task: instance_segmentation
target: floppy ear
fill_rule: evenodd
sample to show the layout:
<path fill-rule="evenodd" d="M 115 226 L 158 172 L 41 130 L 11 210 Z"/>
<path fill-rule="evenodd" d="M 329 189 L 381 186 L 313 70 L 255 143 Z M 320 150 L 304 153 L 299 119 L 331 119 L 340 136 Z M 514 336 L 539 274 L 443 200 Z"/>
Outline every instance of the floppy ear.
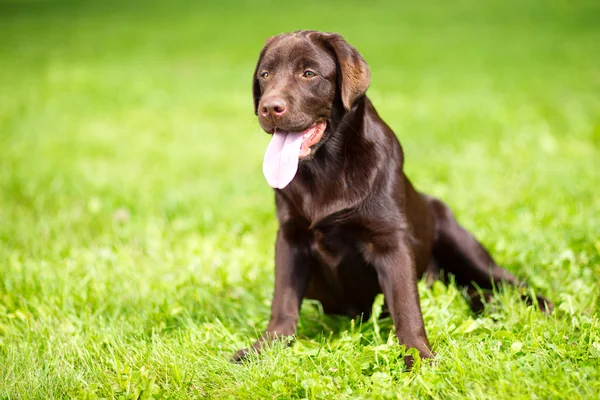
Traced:
<path fill-rule="evenodd" d="M 257 116 L 258 109 L 258 105 L 260 101 L 261 95 L 261 91 L 259 82 L 257 76 L 259 67 L 269 45 L 273 42 L 276 37 L 274 36 L 267 39 L 261 51 L 254 71 L 252 89 L 253 89 L 254 105 L 254 112 Z"/>
<path fill-rule="evenodd" d="M 366 62 L 356 49 L 345 41 L 341 35 L 337 34 L 325 34 L 325 43 L 335 55 L 338 63 L 338 87 L 341 93 L 341 97 L 345 110 L 349 111 L 355 102 L 364 95 L 370 84 L 370 69 Z"/>

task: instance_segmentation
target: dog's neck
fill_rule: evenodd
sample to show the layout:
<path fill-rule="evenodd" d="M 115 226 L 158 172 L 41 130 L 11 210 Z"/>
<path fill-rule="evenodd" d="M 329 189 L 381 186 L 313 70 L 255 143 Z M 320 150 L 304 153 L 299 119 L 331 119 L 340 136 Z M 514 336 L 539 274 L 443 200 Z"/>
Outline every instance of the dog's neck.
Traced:
<path fill-rule="evenodd" d="M 289 186 L 279 193 L 292 202 L 301 214 L 313 223 L 327 216 L 340 211 L 338 207 L 345 206 L 358 205 L 372 194 L 386 189 L 382 185 L 389 174 L 401 173 L 402 165 L 397 162 L 402 159 L 401 148 L 394 134 L 378 115 L 368 98 L 364 96 L 357 101 L 349 111 L 336 114 L 332 112 L 332 120 L 328 121 L 328 136 L 322 146 L 317 149 L 313 157 L 300 163 L 298 173 Z M 303 209 L 305 203 L 327 205 L 326 209 L 313 210 Z M 319 201 L 304 202 L 307 196 L 318 197 Z"/>
<path fill-rule="evenodd" d="M 385 154 L 391 154 L 396 151 L 402 151 L 396 138 L 392 131 L 378 115 L 368 97 L 364 96 L 355 102 L 350 110 L 346 111 L 339 107 L 334 107 L 331 118 L 328 122 L 328 129 L 324 144 L 316 151 L 312 159 L 300 163 L 300 175 L 310 175 L 310 179 L 321 178 L 338 180 L 342 174 L 351 174 L 353 169 L 365 170 L 372 159 L 371 154 L 375 151 L 379 153 L 378 159 L 386 159 Z"/>

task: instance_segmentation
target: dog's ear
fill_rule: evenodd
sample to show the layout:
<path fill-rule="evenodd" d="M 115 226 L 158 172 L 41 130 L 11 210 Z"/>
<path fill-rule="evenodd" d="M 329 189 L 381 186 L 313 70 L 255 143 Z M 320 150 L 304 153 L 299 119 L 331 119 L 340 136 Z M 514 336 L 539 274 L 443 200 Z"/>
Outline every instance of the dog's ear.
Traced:
<path fill-rule="evenodd" d="M 341 35 L 332 33 L 324 34 L 325 44 L 334 54 L 337 60 L 338 68 L 338 75 L 337 79 L 343 105 L 348 112 L 354 103 L 366 93 L 370 83 L 370 71 L 369 66 L 357 50 L 345 41 Z"/>
<path fill-rule="evenodd" d="M 258 113 L 258 105 L 260 101 L 261 95 L 261 91 L 260 86 L 257 75 L 258 73 L 258 69 L 266 52 L 268 48 L 275 40 L 277 36 L 273 36 L 268 38 L 265 43 L 261 51 L 254 71 L 252 89 L 253 89 L 254 107 L 254 112 L 256 116 Z"/>

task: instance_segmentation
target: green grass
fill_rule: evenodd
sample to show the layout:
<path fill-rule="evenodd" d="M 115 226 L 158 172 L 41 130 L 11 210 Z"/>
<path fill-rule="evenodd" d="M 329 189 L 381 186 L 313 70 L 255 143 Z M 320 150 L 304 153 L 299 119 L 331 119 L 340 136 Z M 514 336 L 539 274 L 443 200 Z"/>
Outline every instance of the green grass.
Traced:
<path fill-rule="evenodd" d="M 408 4 L 396 2 L 306 2 L 116 3 L 0 3 L 0 398 L 322 398 L 356 398 L 591 399 L 600 397 L 600 24 L 600 8 L 596 1 L 437 1 Z M 548 317 L 523 304 L 512 290 L 500 293 L 498 303 L 480 318 L 473 318 L 455 285 L 419 286 L 427 330 L 437 358 L 404 373 L 403 348 L 394 340 L 390 321 L 352 321 L 323 315 L 317 303 L 304 302 L 297 341 L 291 348 L 276 346 L 245 366 L 227 362 L 235 350 L 251 343 L 267 324 L 273 285 L 273 242 L 276 226 L 272 193 L 261 173 L 262 156 L 268 141 L 252 114 L 250 79 L 258 52 L 267 36 L 302 28 L 339 31 L 362 52 L 372 68 L 371 100 L 402 141 L 407 157 L 407 171 L 418 189 L 447 200 L 462 223 L 486 244 L 499 262 L 557 303 L 556 313 Z"/>

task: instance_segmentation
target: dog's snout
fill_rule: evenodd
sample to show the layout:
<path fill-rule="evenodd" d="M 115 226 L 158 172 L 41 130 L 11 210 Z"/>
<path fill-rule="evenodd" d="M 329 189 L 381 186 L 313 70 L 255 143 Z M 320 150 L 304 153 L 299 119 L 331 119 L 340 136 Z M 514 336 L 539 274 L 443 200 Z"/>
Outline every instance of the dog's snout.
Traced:
<path fill-rule="evenodd" d="M 261 113 L 264 118 L 270 115 L 274 117 L 281 117 L 285 113 L 287 109 L 287 105 L 284 99 L 278 98 L 272 98 L 274 99 L 269 99 L 263 102 L 261 109 Z"/>

